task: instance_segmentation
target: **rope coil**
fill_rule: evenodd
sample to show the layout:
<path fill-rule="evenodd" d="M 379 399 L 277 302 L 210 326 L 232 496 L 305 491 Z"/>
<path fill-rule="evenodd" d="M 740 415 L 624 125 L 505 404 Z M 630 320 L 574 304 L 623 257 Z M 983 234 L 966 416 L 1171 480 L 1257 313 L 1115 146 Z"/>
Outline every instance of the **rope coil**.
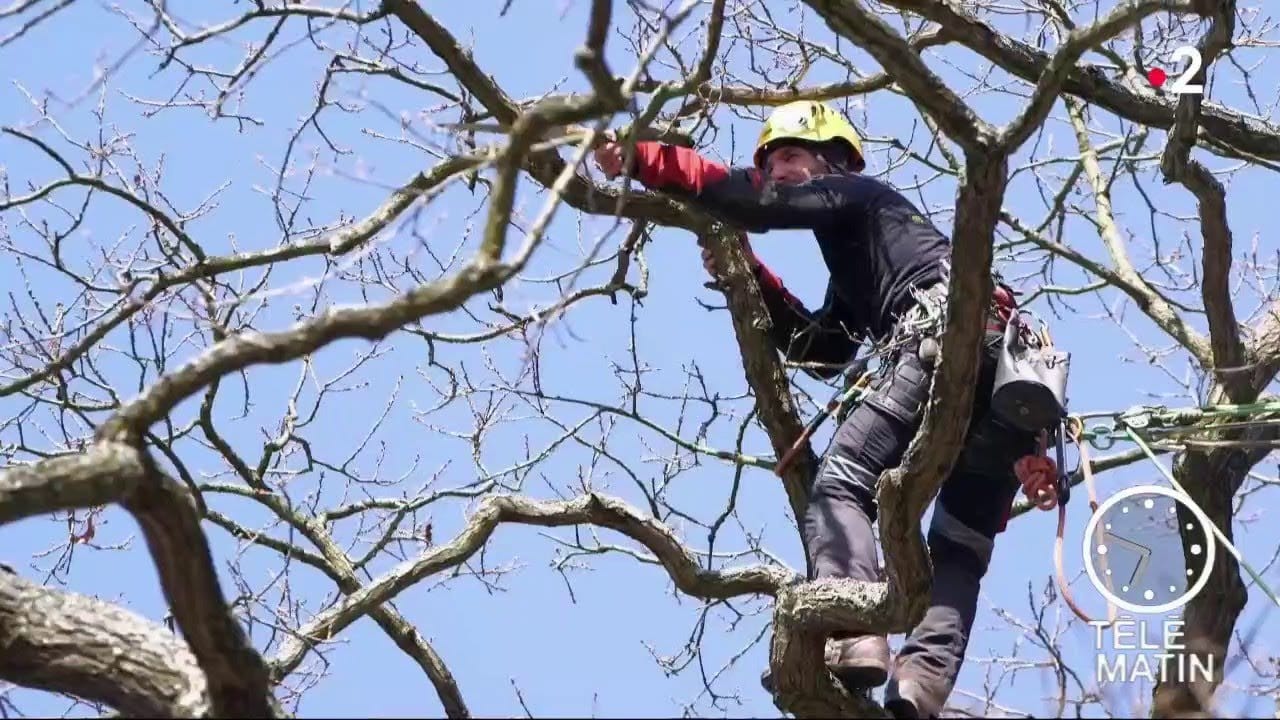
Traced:
<path fill-rule="evenodd" d="M 1063 490 L 1070 485 L 1066 473 L 1047 455 L 1049 443 L 1048 433 L 1042 431 L 1038 454 L 1024 456 L 1014 463 L 1014 471 L 1028 500 L 1042 511 L 1059 510 L 1054 547 L 1054 560 L 1056 581 L 1064 601 L 1076 616 L 1087 624 L 1096 622 L 1076 602 L 1070 590 L 1063 561 L 1066 523 L 1066 507 L 1070 495 Z M 1086 443 L 1082 441 L 1083 423 L 1076 417 L 1066 417 L 1062 427 L 1054 432 L 1059 435 L 1059 455 L 1061 456 L 1061 434 L 1064 430 L 1072 438 L 1080 455 L 1080 467 L 1089 497 L 1090 514 L 1096 512 L 1099 504 Z M 1118 607 L 1108 599 L 1107 622 L 1098 624 L 1100 628 L 1110 627 L 1118 618 Z M 1104 576 L 1110 586 L 1110 576 L 1105 574 L 1106 557 L 1099 559 L 1104 568 Z"/>

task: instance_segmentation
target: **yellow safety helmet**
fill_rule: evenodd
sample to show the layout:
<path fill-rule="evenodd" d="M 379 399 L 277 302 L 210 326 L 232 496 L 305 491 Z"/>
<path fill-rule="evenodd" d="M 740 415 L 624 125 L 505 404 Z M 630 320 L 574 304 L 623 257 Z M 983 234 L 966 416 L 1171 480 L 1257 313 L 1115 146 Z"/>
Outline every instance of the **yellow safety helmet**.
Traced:
<path fill-rule="evenodd" d="M 820 102 L 804 100 L 790 103 L 777 107 L 765 122 L 757 142 L 754 157 L 755 166 L 762 169 L 764 157 L 784 141 L 797 141 L 811 143 L 839 142 L 845 145 L 851 156 L 851 168 L 859 172 L 866 167 L 860 138 L 854 128 L 843 115 Z"/>

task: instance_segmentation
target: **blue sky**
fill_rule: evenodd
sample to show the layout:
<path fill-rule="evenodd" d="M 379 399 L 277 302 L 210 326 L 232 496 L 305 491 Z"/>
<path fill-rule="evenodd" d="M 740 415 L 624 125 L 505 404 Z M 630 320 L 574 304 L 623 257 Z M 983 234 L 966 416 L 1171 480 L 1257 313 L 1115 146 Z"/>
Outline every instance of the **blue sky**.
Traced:
<path fill-rule="evenodd" d="M 619 552 L 580 558 L 562 575 L 553 566 L 575 531 L 503 526 L 457 579 L 432 578 L 402 593 L 395 603 L 446 659 L 474 715 L 521 713 L 516 687 L 533 715 L 665 716 L 692 702 L 697 714 L 762 715 L 776 712 L 756 681 L 766 662 L 768 605 L 747 598 L 709 612 L 702 627 L 699 602 L 675 595 L 663 571 Z M 138 54 L 104 86 L 68 110 L 53 99 L 50 111 L 70 137 L 97 139 L 99 100 L 108 132 L 126 134 L 145 167 L 163 163 L 166 202 L 188 210 L 216 193 L 217 206 L 186 226 L 210 254 L 269 248 L 281 242 L 272 195 L 291 135 L 308 117 L 328 56 L 303 41 L 265 67 L 227 109 L 261 119 L 262 125 L 217 121 L 193 106 L 148 113 L 183 85 L 176 66 L 157 73 L 158 57 Z M 718 298 L 704 288 L 697 247 L 686 233 L 662 229 L 646 249 L 650 291 L 640 307 L 593 298 L 576 305 L 541 338 L 540 384 L 546 394 L 615 405 L 623 402 L 634 342 L 648 391 L 672 396 L 691 390 L 686 371 L 694 366 L 735 417 L 714 422 L 704 443 L 732 449 L 747 390 L 728 315 L 699 307 Z M 477 461 L 467 440 L 439 432 L 467 433 L 494 393 L 480 393 L 433 411 L 448 380 L 421 339 L 402 333 L 389 339 L 299 431 L 326 461 L 340 466 L 370 431 L 373 439 L 350 462 L 357 474 L 405 480 L 369 491 L 383 498 L 410 493 L 437 474 L 435 489 L 458 487 L 538 452 L 564 432 L 535 407 L 508 396 L 495 407 L 508 418 L 487 433 Z M 294 168 L 317 164 L 300 217 L 320 225 L 366 215 L 394 186 L 437 160 L 397 138 L 441 140 L 425 120 L 441 99 L 380 79 L 350 77 L 337 95 L 360 113 L 328 108 L 318 120 L 326 136 L 351 153 L 335 157 L 312 125 L 294 148 Z M 502 19 L 498 3 L 427 3 L 425 7 L 473 49 L 477 60 L 515 98 L 583 88 L 570 56 L 583 34 L 587 2 L 516 2 Z M 103 6 L 79 3 L 38 32 L 0 49 L 10 81 L 0 88 L 0 123 L 25 128 L 39 116 L 25 95 L 69 99 L 90 85 L 98 68 L 135 43 L 138 34 Z M 959 691 L 981 693 L 985 681 L 1002 675 L 987 659 L 1013 655 L 1031 666 L 1048 658 L 1015 622 L 1031 622 L 1028 593 L 1039 597 L 1051 578 L 1055 514 L 1033 512 L 999 538 Z M 1173 393 L 1188 368 L 1185 359 L 1169 360 L 1172 378 L 1151 367 L 1103 310 L 1119 308 L 1117 292 L 1073 298 L 1074 312 L 1054 321 L 1054 339 L 1073 352 L 1071 401 L 1073 409 L 1119 409 Z M 439 715 L 440 706 L 425 676 L 367 619 L 349 629 L 327 655 L 329 675 L 305 695 L 301 715 Z M 130 542 L 127 552 L 79 547 L 67 582 L 71 589 L 115 600 L 154 620 L 165 614 L 152 566 L 131 519 L 113 510 L 97 536 L 102 546 Z M 483 225 L 484 196 L 456 188 L 377 239 L 378 248 L 434 277 L 440 260 L 470 252 Z M 216 408 L 220 433 L 253 465 L 278 426 L 304 365 L 295 361 L 224 380 Z M 777 478 L 748 468 L 735 495 L 737 512 L 716 541 L 717 552 L 743 551 L 756 536 L 770 553 L 795 568 L 804 563 Z M 278 554 L 240 547 L 222 529 L 208 525 L 228 596 L 240 593 L 227 567 L 234 563 L 272 606 L 302 601 L 304 619 L 336 592 L 327 578 L 295 565 L 285 594 Z M 557 290 L 544 280 L 570 271 L 612 223 L 561 209 L 522 281 L 504 292 L 512 312 L 547 306 Z M 646 506 L 627 471 L 570 441 L 525 475 L 521 491 L 544 499 L 574 493 L 587 478 L 595 489 Z M 609 432 L 608 448 L 643 484 L 664 483 L 672 444 L 625 417 L 608 417 L 583 432 L 592 442 Z M 884 139 L 893 136 L 925 153 L 929 135 L 906 100 L 882 91 L 847 108 L 876 149 L 869 172 L 885 171 Z M 119 202 L 96 198 L 88 221 L 66 240 L 67 258 L 81 270 L 103 265 L 97 247 L 140 244 L 142 217 Z M 759 255 L 811 306 L 821 302 L 826 273 L 811 237 L 792 232 L 752 237 Z M 484 388 L 515 380 L 529 349 L 519 338 L 484 344 L 437 345 L 437 359 Z M 732 467 L 703 457 L 664 489 L 667 504 L 712 523 L 733 491 Z M 282 329 L 292 322 L 294 306 L 318 302 L 307 281 L 326 272 L 321 262 L 303 259 L 273 270 L 252 323 L 256 329 Z M 1231 179 L 1230 218 L 1240 253 L 1274 254 L 1259 171 Z M 66 537 L 64 521 L 39 518 L 0 528 L 4 560 L 33 577 L 43 577 L 27 558 Z M 57 166 L 8 136 L 0 141 L 0 164 L 15 195 L 57 177 Z M 29 263 L 5 262 L 0 277 L 20 308 L 24 281 L 43 305 L 72 298 L 67 280 Z M 1151 223 L 1141 194 L 1129 183 L 1117 186 L 1115 204 L 1138 267 L 1149 264 Z M 1004 683 L 1000 705 L 1042 714 L 1054 691 L 1047 671 L 1026 668 Z M 98 368 L 125 399 L 155 375 L 123 357 L 130 336 L 117 330 Z M 333 507 L 355 499 L 331 473 L 291 476 L 285 490 L 291 503 Z M 261 39 L 268 25 L 258 23 L 182 53 L 185 62 L 232 69 L 244 42 Z M 1274 489 L 1250 497 L 1259 521 L 1237 527 L 1245 555 L 1264 565 L 1278 541 L 1264 510 Z M 210 493 L 210 506 L 251 528 L 305 544 L 251 501 Z M 711 156 L 745 162 L 757 127 L 723 109 Z M 677 402 L 644 398 L 645 416 L 691 440 L 709 413 L 694 403 L 682 423 Z M 1074 156 L 1074 138 L 1059 105 L 1049 123 L 1051 138 L 1034 139 L 1019 157 Z M 168 314 L 177 363 L 209 344 L 208 332 L 190 335 L 191 309 L 172 302 Z M 1023 170 L 1011 185 L 1005 207 L 1034 225 L 1044 214 L 1040 191 Z M 313 375 L 326 380 L 348 369 L 369 344 L 347 340 L 314 356 Z M 948 231 L 955 183 L 945 178 L 909 192 Z M 1189 193 L 1144 175 L 1149 200 L 1175 218 L 1195 212 Z M 1061 634 L 1061 650 L 1088 679 L 1093 633 L 1076 623 Z M 1154 226 L 1165 258 L 1194 270 L 1195 259 L 1168 257 L 1185 231 L 1198 248 L 1197 229 L 1162 216 Z M 466 521 L 467 505 L 443 502 L 428 509 L 437 543 L 453 536 Z M 233 482 L 211 450 L 187 439 L 177 449 L 191 469 Z M 1068 515 L 1067 569 L 1077 574 L 1086 507 L 1079 491 Z M 1102 495 L 1136 483 L 1164 482 L 1148 463 L 1102 475 Z M 1073 248 L 1097 260 L 1107 256 L 1094 228 L 1075 218 L 1064 232 Z M 46 450 L 56 446 L 57 417 L 43 410 L 22 427 L 29 443 Z M 953 84 L 986 67 L 968 53 L 950 52 L 936 69 Z M 1009 95 L 993 93 L 971 100 L 986 120 L 1003 124 L 1017 111 Z M 323 284 L 321 305 L 364 302 L 358 283 L 334 279 Z M 40 240 L 11 211 L 0 219 L 14 246 L 38 254 Z M 427 320 L 426 328 L 441 333 L 473 333 L 485 328 L 461 313 Z M 702 658 L 670 677 L 653 658 L 677 656 L 700 635 Z M 190 23 L 226 20 L 232 12 L 181 2 L 171 10 Z M 910 160 L 888 177 L 901 187 L 925 182 L 934 171 Z M 524 181 L 517 209 L 527 230 L 544 199 Z M 712 706 L 701 681 L 744 652 L 713 687 L 739 699 Z M 1129 307 L 1124 320 L 1135 337 L 1165 345 L 1159 332 Z M 65 700 L 20 692 L 28 713 L 61 712 Z M 570 427 L 587 415 L 585 407 L 552 402 L 553 420 Z M 85 157 L 46 124 L 35 129 L 81 167 Z M 614 71 L 629 74 L 635 59 L 615 37 L 608 51 Z M 674 516 L 667 519 L 696 548 L 706 548 L 706 532 Z M 511 568 L 494 591 L 473 576 L 481 565 Z M 1243 93 L 1224 81 L 1210 96 L 1248 110 Z M 1095 614 L 1105 607 L 1081 577 L 1074 593 Z M 1249 628 L 1266 599 L 1255 589 L 1238 629 Z M 754 428 L 744 440 L 748 453 L 769 454 L 767 438 Z M 177 408 L 175 424 L 187 423 L 198 412 L 199 396 Z M 1051 628 L 1074 617 L 1057 601 L 1045 617 Z M 29 213 L 65 228 L 66 216 L 45 206 Z M 1082 273 L 1059 267 L 1055 284 L 1083 285 Z M 580 283 L 602 284 L 613 270 L 611 264 L 592 269 Z M 466 305 L 479 318 L 492 321 L 486 294 Z M 744 72 L 745 48 L 726 42 L 735 72 Z M 839 49 L 870 72 L 877 66 L 843 42 Z M 440 64 L 422 47 L 405 52 L 433 70 Z M 1164 137 L 1154 131 L 1140 153 L 1159 153 Z M 803 24 L 815 38 L 829 35 L 811 13 Z M 339 543 L 351 542 L 357 529 L 351 521 L 336 530 Z M 6 418 L 30 401 L 0 398 Z M 399 562 L 387 556 L 369 565 L 375 576 Z M 1264 65 L 1254 79 L 1272 88 L 1277 78 Z M 1093 126 L 1115 133 L 1115 119 L 1098 114 Z M 57 199 L 74 208 L 84 193 L 70 189 Z M 676 33 L 686 48 L 699 36 L 697 27 Z M 625 538 L 599 530 L 601 543 L 629 545 Z M 285 187 L 299 193 L 305 178 L 295 170 Z M 209 84 L 193 80 L 183 92 L 209 94 Z M 1092 196 L 1079 192 L 1072 201 L 1092 212 Z M 519 247 L 523 230 L 511 230 L 508 248 Z M 369 291 L 369 301 L 389 298 L 386 287 Z M 603 245 L 608 253 L 622 237 L 616 229 Z M 1241 316 L 1254 309 L 1247 296 L 1236 305 Z M 828 67 L 807 80 L 838 79 Z M 1025 264 L 1008 268 L 1011 278 L 1029 274 Z M 242 286 L 262 281 L 261 273 L 245 273 Z M 16 429 L 7 427 L 0 441 L 16 443 Z M 265 644 L 270 631 L 258 625 L 254 638 Z M 1276 636 L 1272 617 L 1258 637 Z M 245 382 L 253 400 L 243 412 Z M 1274 476 L 1270 460 L 1255 469 Z M 301 35 L 296 21 L 284 37 Z"/>

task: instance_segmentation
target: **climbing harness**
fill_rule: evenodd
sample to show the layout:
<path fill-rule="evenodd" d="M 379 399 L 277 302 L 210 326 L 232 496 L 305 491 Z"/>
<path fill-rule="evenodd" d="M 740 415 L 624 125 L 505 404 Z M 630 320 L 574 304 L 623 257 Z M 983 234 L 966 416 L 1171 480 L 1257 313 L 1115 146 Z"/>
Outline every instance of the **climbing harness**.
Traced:
<path fill-rule="evenodd" d="M 881 378 L 891 370 L 900 352 L 908 346 L 916 346 L 923 362 L 932 363 L 937 347 L 936 337 L 945 323 L 946 283 L 940 283 L 923 290 L 912 288 L 914 303 L 898 320 L 893 334 L 861 358 L 847 365 L 841 374 L 846 380 L 845 388 L 837 391 L 810 421 L 775 466 L 774 471 L 780 478 L 820 425 L 833 414 L 841 423 L 851 408 L 870 394 L 872 381 Z M 868 369 L 873 359 L 879 360 L 876 369 Z"/>
<path fill-rule="evenodd" d="M 845 386 L 836 392 L 809 422 L 774 467 L 775 474 L 781 477 L 821 424 L 834 415 L 838 423 L 842 423 L 849 412 L 872 392 L 872 381 L 880 379 L 890 371 L 900 352 L 909 347 L 915 347 L 925 364 L 935 363 L 938 346 L 936 338 L 944 328 L 948 285 L 944 282 L 935 284 L 925 289 L 910 288 L 914 301 L 895 324 L 893 333 L 865 356 L 846 365 L 841 374 L 846 380 Z M 1007 322 L 1012 304 L 1013 291 L 998 282 L 989 311 L 1002 323 Z M 880 361 L 874 370 L 868 369 L 873 358 Z"/>

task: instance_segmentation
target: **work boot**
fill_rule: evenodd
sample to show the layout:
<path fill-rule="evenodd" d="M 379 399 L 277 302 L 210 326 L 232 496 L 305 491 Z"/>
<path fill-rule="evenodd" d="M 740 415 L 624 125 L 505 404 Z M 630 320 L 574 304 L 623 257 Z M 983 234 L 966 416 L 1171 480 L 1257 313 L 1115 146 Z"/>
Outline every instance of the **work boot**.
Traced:
<path fill-rule="evenodd" d="M 895 672 L 886 689 L 884 707 L 896 720 L 932 720 L 938 718 L 950 692 L 949 688 L 940 687 L 941 683 L 935 678 L 915 678 Z"/>
<path fill-rule="evenodd" d="M 860 635 L 844 638 L 834 638 L 828 641 L 826 649 L 826 661 L 828 668 L 845 686 L 851 692 L 858 692 L 883 685 L 888 679 L 889 649 L 886 637 L 874 635 Z"/>
<path fill-rule="evenodd" d="M 951 694 L 961 670 L 976 616 L 980 584 L 987 567 L 991 542 L 963 526 L 943 507 L 936 507 L 928 539 L 933 571 L 931 599 L 924 616 L 908 636 L 893 662 L 892 677 L 886 690 L 885 708 L 896 718 L 937 718 Z"/>
<path fill-rule="evenodd" d="M 806 548 L 816 578 L 843 578 L 874 582 L 883 580 L 877 561 L 876 541 L 868 511 L 861 507 L 850 487 L 863 470 L 859 464 L 839 454 L 826 457 L 805 517 Z M 826 642 L 825 657 L 827 668 L 852 692 L 864 691 L 883 685 L 888 679 L 889 650 L 886 636 L 838 631 Z M 872 484 L 875 478 L 869 475 L 865 481 Z"/>
<path fill-rule="evenodd" d="M 889 650 L 886 638 L 882 636 L 863 635 L 828 640 L 825 650 L 825 661 L 830 672 L 852 693 L 862 693 L 884 684 L 888 679 Z M 775 691 L 770 669 L 766 668 L 760 675 L 760 684 L 771 696 Z"/>

